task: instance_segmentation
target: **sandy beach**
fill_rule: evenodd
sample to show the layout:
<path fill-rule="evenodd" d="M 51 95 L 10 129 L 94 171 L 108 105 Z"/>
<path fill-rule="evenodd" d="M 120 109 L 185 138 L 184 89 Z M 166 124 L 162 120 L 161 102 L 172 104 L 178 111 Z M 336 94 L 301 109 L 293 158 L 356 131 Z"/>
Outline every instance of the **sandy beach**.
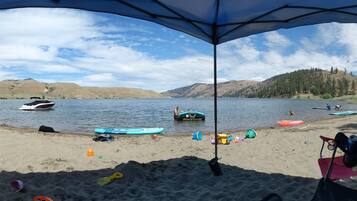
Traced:
<path fill-rule="evenodd" d="M 316 188 L 317 183 L 321 175 L 317 162 L 321 145 L 320 135 L 333 136 L 339 131 L 343 131 L 349 134 L 357 133 L 357 116 L 351 116 L 308 123 L 297 127 L 283 128 L 276 127 L 257 130 L 258 135 L 255 139 L 247 140 L 240 143 L 227 145 L 219 145 L 219 156 L 223 175 L 219 177 L 214 177 L 207 163 L 214 155 L 214 146 L 210 144 L 209 136 L 205 135 L 202 141 L 193 141 L 190 136 L 161 136 L 155 141 L 149 136 L 142 136 L 118 137 L 114 142 L 94 142 L 91 136 L 83 135 L 42 133 L 32 129 L 25 129 L 13 128 L 4 126 L 0 127 L 0 201 L 27 201 L 32 200 L 35 195 L 46 195 L 57 201 L 88 201 L 117 200 L 259 200 L 266 195 L 272 192 L 278 193 L 286 200 L 310 200 Z M 97 179 L 108 176 L 116 172 L 122 172 L 124 177 L 105 186 L 97 185 Z M 9 183 L 15 179 L 22 180 L 25 185 L 25 192 L 14 192 Z M 87 157 L 87 151 L 90 147 L 94 152 L 94 157 Z M 241 131 L 232 135 L 244 136 L 245 131 Z M 326 151 L 326 156 L 331 155 Z"/>

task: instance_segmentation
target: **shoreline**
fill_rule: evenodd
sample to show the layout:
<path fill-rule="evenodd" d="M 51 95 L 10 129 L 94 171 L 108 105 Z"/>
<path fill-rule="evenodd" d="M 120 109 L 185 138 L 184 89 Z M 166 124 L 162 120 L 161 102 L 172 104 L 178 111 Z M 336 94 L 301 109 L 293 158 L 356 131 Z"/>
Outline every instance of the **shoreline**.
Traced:
<path fill-rule="evenodd" d="M 96 135 L 93 129 L 93 132 L 65 131 L 55 129 L 56 133 L 47 133 L 50 134 L 75 135 L 90 136 L 92 136 Z M 38 132 L 38 128 L 23 127 L 19 127 L 11 125 L 5 123 L 1 123 L 3 124 L 0 124 L 0 128 L 18 129 L 20 130 L 32 132 Z M 329 117 L 321 119 L 311 120 L 304 120 L 303 119 L 304 123 L 303 125 L 311 123 L 317 123 L 321 121 L 337 119 L 348 117 L 349 116 L 337 116 L 329 115 Z M 191 136 L 193 131 L 181 132 L 177 132 L 171 131 L 169 132 L 163 132 L 165 133 L 159 135 L 176 136 Z M 274 129 L 285 128 L 280 126 L 277 123 L 271 126 L 267 126 L 252 128 L 253 129 L 257 131 L 262 130 L 270 129 Z M 219 130 L 218 133 L 227 133 L 229 134 L 234 133 L 243 132 L 251 128 L 246 128 L 248 129 L 235 129 Z M 208 134 L 214 134 L 214 131 L 203 131 L 203 133 Z M 290 118 L 286 118 L 287 120 Z"/>

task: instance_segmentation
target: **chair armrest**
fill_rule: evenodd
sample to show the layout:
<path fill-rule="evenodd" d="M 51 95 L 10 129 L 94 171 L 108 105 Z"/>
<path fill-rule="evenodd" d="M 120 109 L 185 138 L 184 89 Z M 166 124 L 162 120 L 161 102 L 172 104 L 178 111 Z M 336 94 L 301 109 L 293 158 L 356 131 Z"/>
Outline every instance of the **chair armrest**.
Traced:
<path fill-rule="evenodd" d="M 321 136 L 319 137 L 325 142 L 331 141 L 332 140 L 333 142 L 334 139 L 329 137 Z"/>
<path fill-rule="evenodd" d="M 327 147 L 329 150 L 333 150 L 335 149 L 334 140 L 333 138 L 322 136 L 319 137 L 321 138 L 323 142 L 320 150 L 320 158 L 322 158 L 322 155 L 325 144 L 325 142 L 327 143 Z"/>

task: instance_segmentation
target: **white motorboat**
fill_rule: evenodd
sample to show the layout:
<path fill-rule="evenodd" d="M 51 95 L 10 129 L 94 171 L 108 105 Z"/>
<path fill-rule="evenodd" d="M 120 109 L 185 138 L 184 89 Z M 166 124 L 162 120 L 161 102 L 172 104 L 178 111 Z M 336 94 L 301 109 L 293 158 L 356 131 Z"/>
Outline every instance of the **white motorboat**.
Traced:
<path fill-rule="evenodd" d="M 28 111 L 44 110 L 48 110 L 53 109 L 53 108 L 55 104 L 53 101 L 45 100 L 37 100 L 23 105 L 18 109 Z"/>

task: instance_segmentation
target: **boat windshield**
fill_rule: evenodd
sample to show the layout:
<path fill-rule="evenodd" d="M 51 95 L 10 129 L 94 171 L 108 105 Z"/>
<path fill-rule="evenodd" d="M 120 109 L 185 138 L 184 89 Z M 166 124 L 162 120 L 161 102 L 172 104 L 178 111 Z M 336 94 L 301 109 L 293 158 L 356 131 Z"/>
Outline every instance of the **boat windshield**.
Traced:
<path fill-rule="evenodd" d="M 50 101 L 46 100 L 37 100 L 39 101 L 35 101 L 30 103 L 24 104 L 30 106 L 32 105 L 35 105 L 43 103 L 50 103 Z"/>

